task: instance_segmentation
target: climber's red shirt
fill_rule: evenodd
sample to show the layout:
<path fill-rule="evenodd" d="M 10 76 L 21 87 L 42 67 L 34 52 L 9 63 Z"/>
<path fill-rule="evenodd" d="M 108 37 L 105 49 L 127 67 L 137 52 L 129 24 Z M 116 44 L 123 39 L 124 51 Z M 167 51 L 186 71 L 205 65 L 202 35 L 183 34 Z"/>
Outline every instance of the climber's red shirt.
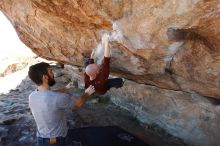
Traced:
<path fill-rule="evenodd" d="M 91 85 L 93 85 L 95 88 L 96 93 L 101 94 L 102 94 L 106 93 L 108 89 L 107 86 L 107 80 L 109 75 L 110 61 L 110 57 L 104 57 L 103 65 L 101 69 L 99 74 L 97 76 L 95 80 L 91 81 L 90 80 L 89 76 L 85 73 L 84 74 L 84 79 L 85 89 L 86 89 Z M 89 64 L 93 64 L 94 63 L 94 59 L 89 59 Z"/>

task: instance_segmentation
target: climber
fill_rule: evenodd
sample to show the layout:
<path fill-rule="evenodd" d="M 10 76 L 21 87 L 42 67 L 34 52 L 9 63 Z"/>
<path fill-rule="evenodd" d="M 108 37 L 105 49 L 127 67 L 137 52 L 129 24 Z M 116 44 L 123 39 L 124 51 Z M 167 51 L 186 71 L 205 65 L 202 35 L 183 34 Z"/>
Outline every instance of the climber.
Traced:
<path fill-rule="evenodd" d="M 96 64 L 94 62 L 94 58 L 95 50 L 93 50 L 90 57 L 89 62 L 85 63 L 84 61 L 85 74 L 84 72 L 84 81 L 85 89 L 92 85 L 96 88 L 95 89 L 96 94 L 101 95 L 105 94 L 109 89 L 113 87 L 115 88 L 119 88 L 123 86 L 123 80 L 120 78 L 118 78 L 108 79 L 109 75 L 110 61 L 110 50 L 108 46 L 108 36 L 106 33 L 102 38 L 102 42 L 104 42 L 104 54 L 103 67 L 101 68 Z"/>
<path fill-rule="evenodd" d="M 72 84 L 68 84 L 65 88 L 55 91 L 49 88 L 55 84 L 54 75 L 52 69 L 48 63 L 41 62 L 31 66 L 28 73 L 29 77 L 37 86 L 37 90 L 33 91 L 29 96 L 29 106 L 37 126 L 37 146 L 65 146 L 65 138 L 67 134 L 68 130 L 65 115 L 66 109 L 73 109 L 77 108 L 81 106 L 86 102 L 90 95 L 94 93 L 95 91 L 93 86 L 89 86 L 85 91 L 85 94 L 77 98 L 71 98 L 66 94 L 60 92 L 64 92 L 67 89 L 71 88 Z"/>

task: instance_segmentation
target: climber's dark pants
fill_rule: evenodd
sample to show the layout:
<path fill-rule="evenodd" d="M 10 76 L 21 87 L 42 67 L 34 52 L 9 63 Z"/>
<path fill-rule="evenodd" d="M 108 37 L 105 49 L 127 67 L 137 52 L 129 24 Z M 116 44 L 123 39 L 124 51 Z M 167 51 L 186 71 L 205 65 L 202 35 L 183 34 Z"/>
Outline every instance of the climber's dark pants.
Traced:
<path fill-rule="evenodd" d="M 83 60 L 83 68 L 85 69 L 89 64 L 89 58 L 88 57 L 84 57 Z"/>
<path fill-rule="evenodd" d="M 123 80 L 120 78 L 111 78 L 113 79 L 108 79 L 107 82 L 108 91 L 110 88 L 119 88 L 123 86 Z"/>

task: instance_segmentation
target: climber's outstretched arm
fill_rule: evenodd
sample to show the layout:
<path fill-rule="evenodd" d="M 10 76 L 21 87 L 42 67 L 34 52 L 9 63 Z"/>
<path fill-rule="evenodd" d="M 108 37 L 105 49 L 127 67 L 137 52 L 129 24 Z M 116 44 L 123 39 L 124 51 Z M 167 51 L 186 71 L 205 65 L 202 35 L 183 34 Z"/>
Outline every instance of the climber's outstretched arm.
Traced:
<path fill-rule="evenodd" d="M 104 49 L 105 49 L 104 53 L 104 57 L 110 57 L 110 50 L 108 45 L 109 41 L 109 36 L 106 34 L 104 34 L 103 38 L 102 36 L 102 41 L 104 44 Z"/>

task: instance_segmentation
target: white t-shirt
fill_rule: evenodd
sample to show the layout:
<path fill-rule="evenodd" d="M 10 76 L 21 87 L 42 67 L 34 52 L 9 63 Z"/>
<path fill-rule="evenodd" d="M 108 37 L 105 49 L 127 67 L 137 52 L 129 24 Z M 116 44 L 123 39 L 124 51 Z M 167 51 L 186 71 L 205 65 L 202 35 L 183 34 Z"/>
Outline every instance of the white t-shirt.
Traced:
<path fill-rule="evenodd" d="M 35 121 L 37 125 L 37 136 L 40 137 L 44 138 L 57 137 L 65 137 L 67 134 L 68 129 L 67 127 L 67 123 L 65 115 L 66 110 L 68 109 L 72 109 L 74 104 L 74 98 L 69 97 L 67 94 L 57 92 L 49 90 L 44 90 L 46 91 L 33 91 L 29 96 L 29 106 L 34 117 Z"/>

